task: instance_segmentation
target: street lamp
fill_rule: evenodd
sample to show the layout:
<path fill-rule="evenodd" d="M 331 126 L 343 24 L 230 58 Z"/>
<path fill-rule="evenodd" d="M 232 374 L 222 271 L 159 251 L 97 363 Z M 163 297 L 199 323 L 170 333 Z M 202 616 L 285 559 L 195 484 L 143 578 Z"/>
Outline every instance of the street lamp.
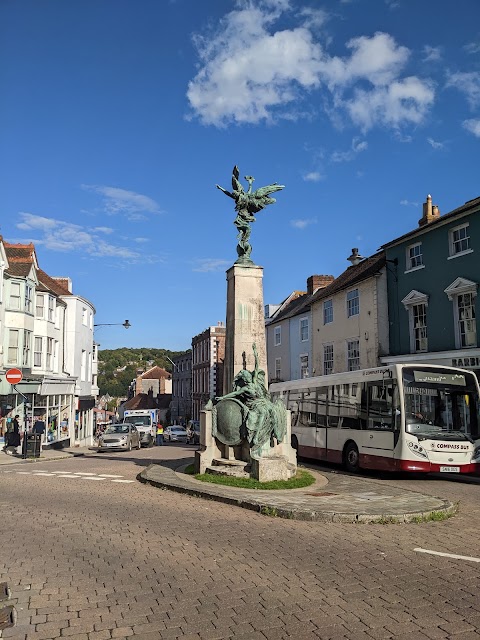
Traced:
<path fill-rule="evenodd" d="M 94 324 L 94 327 L 107 326 L 122 326 L 126 329 L 130 328 L 131 326 L 131 324 L 128 319 L 123 322 L 125 323 L 108 323 Z"/>

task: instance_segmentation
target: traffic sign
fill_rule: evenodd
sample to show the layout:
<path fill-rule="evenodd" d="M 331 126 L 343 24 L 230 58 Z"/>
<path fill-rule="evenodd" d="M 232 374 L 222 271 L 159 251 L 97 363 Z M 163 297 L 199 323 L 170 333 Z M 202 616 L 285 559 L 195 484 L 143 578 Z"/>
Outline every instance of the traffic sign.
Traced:
<path fill-rule="evenodd" d="M 20 382 L 22 380 L 23 376 L 21 370 L 20 370 L 16 368 L 12 368 L 14 369 L 9 369 L 6 373 L 6 380 L 11 384 L 16 384 Z"/>

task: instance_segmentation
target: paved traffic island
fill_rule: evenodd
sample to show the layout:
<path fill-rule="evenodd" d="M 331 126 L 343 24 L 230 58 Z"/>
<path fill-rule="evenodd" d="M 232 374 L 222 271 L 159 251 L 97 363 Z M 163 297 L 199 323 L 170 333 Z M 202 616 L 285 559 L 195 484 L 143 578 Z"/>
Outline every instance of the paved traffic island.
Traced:
<path fill-rule="evenodd" d="M 414 491 L 386 486 L 379 482 L 363 476 L 353 476 L 331 473 L 322 474 L 308 470 L 315 478 L 315 484 L 300 489 L 280 490 L 252 490 L 203 482 L 184 472 L 188 465 L 183 465 L 174 470 L 159 464 L 151 464 L 136 477 L 140 482 L 194 496 L 217 501 L 251 510 L 268 516 L 307 521 L 342 523 L 417 523 L 448 518 L 456 513 L 458 507 L 445 499 L 421 494 Z"/>

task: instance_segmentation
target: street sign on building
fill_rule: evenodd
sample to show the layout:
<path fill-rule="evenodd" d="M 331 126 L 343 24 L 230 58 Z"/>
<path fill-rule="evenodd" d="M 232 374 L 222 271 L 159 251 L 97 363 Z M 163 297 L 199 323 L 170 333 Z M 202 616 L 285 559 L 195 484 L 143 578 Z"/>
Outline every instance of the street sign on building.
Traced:
<path fill-rule="evenodd" d="M 13 369 L 9 369 L 6 373 L 6 379 L 11 385 L 17 384 L 22 380 L 23 376 L 21 370 L 20 370 L 16 368 L 11 368 Z"/>

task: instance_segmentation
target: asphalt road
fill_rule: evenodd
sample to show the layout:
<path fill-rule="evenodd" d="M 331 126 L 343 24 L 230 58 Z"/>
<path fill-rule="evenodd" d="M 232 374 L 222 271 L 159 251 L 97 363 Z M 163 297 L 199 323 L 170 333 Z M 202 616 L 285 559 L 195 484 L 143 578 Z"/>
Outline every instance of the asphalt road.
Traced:
<path fill-rule="evenodd" d="M 126 453 L 109 452 L 82 458 L 0 467 L 0 582 L 7 581 L 17 613 L 17 626 L 4 630 L 2 638 L 37 639 L 105 640 L 110 638 L 208 640 L 228 638 L 253 640 L 278 639 L 440 639 L 471 640 L 480 638 L 480 553 L 478 542 L 480 527 L 480 479 L 374 477 L 380 482 L 411 488 L 461 503 L 458 516 L 444 521 L 419 524 L 349 525 L 312 523 L 271 518 L 242 509 L 140 484 L 135 478 L 145 465 L 162 460 L 173 466 L 193 454 L 193 447 L 174 445 Z M 327 476 L 333 470 L 317 467 Z M 448 554 L 434 555 L 419 550 Z"/>

